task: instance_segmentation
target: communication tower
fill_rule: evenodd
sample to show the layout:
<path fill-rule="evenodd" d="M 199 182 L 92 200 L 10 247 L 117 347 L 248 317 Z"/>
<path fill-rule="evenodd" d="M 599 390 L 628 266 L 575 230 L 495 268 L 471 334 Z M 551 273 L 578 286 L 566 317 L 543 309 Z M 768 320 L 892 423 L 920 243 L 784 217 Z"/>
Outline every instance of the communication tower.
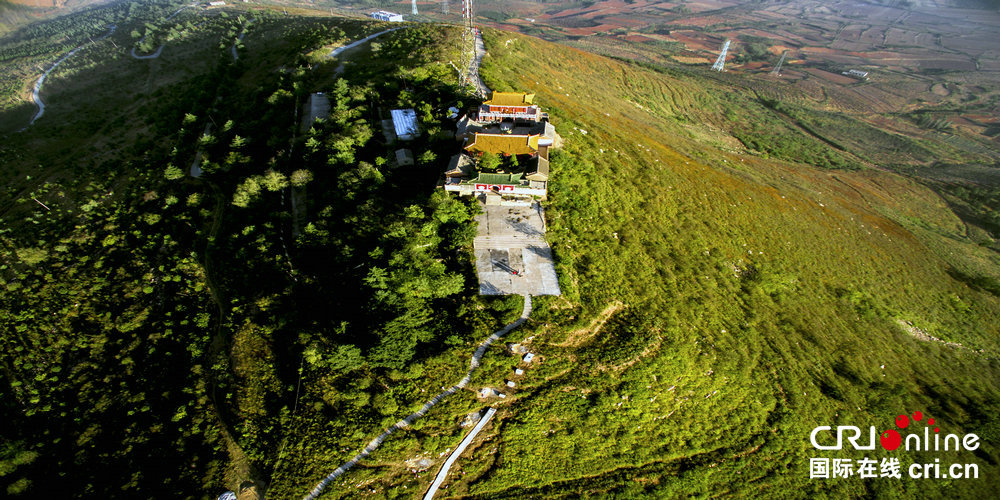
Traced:
<path fill-rule="evenodd" d="M 461 84 L 465 85 L 468 81 L 467 74 L 475 57 L 475 36 L 472 9 L 472 0 L 463 0 L 463 22 L 461 44 L 460 50 L 461 56 L 460 63 L 461 67 L 460 76 Z"/>
<path fill-rule="evenodd" d="M 463 0 L 463 20 L 465 32 L 469 34 L 474 34 L 473 14 L 472 5 L 472 0 Z"/>

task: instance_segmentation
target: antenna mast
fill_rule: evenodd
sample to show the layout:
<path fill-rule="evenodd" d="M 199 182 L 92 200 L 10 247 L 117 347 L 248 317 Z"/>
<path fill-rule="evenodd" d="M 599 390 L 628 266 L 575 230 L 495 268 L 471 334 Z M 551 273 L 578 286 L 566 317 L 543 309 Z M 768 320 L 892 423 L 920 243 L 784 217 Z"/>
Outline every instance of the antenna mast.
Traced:
<path fill-rule="evenodd" d="M 472 4 L 472 0 L 463 0 L 463 16 L 465 31 L 472 35 L 474 27 L 473 20 Z"/>
<path fill-rule="evenodd" d="M 472 8 L 472 0 L 463 0 L 463 21 L 461 45 L 461 71 L 460 82 L 463 86 L 468 83 L 468 73 L 475 58 L 475 37 Z"/>
<path fill-rule="evenodd" d="M 723 71 L 725 61 L 728 49 L 731 41 L 727 39 L 723 45 L 721 52 L 711 69 L 715 70 L 720 72 Z"/>

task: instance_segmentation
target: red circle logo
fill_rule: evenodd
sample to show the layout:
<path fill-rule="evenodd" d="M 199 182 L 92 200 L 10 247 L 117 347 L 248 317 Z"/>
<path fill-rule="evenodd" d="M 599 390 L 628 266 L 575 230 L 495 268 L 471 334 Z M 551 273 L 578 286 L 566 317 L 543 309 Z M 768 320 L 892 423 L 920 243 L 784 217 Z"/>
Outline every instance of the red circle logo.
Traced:
<path fill-rule="evenodd" d="M 910 424 L 908 416 L 904 415 L 898 415 L 895 420 L 897 427 L 901 429 L 905 428 Z"/>
<path fill-rule="evenodd" d="M 893 451 L 899 447 L 902 441 L 901 437 L 897 431 L 893 430 L 887 430 L 881 434 L 880 438 L 880 442 L 883 448 L 889 451 Z"/>

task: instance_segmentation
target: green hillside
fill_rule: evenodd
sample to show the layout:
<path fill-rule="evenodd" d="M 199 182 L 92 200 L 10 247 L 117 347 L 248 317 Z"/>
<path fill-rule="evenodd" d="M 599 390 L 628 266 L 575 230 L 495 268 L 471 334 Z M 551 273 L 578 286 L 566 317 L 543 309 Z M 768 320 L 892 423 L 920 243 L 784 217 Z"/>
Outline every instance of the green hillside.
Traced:
<path fill-rule="evenodd" d="M 996 376 L 998 296 L 954 279 L 956 269 L 997 275 L 997 254 L 960 235 L 963 225 L 937 194 L 913 180 L 877 170 L 832 170 L 754 156 L 732 138 L 743 124 L 775 121 L 752 95 L 696 75 L 653 72 L 508 33 L 490 33 L 484 70 L 488 84 L 500 90 L 525 88 L 537 92 L 567 141 L 566 151 L 554 159 L 549 234 L 558 257 L 565 299 L 550 299 L 536 319 L 535 344 L 545 357 L 544 377 L 528 383 L 496 428 L 497 446 L 479 449 L 482 474 L 464 478 L 460 491 L 483 496 L 643 494 L 780 494 L 786 490 L 921 494 L 928 484 L 808 481 L 809 431 L 816 425 L 871 425 L 888 428 L 893 415 L 919 409 L 979 435 L 996 435 Z M 938 337 L 961 343 L 966 350 L 916 340 L 900 327 L 904 320 Z M 782 137 L 804 145 L 792 154 L 811 155 L 810 149 L 838 153 L 806 135 Z M 951 494 L 997 488 L 989 480 L 948 483 Z M 996 465 L 997 447 L 984 445 L 979 461 L 986 470 Z"/>
<path fill-rule="evenodd" d="M 475 205 L 450 198 L 433 186 L 457 144 L 446 109 L 477 104 L 456 77 L 460 34 L 452 28 L 409 24 L 333 61 L 324 57 L 332 49 L 387 28 L 384 24 L 322 16 L 318 12 L 239 8 L 186 11 L 167 21 L 181 3 L 114 5 L 30 26 L 0 40 L 5 89 L 0 112 L 0 286 L 1 398 L 0 488 L 19 497 L 213 497 L 251 479 L 272 498 L 298 498 L 380 433 L 461 377 L 478 342 L 520 314 L 521 297 L 479 297 L 471 251 Z M 507 32 L 487 31 L 482 76 L 491 89 L 534 92 L 566 143 L 551 156 L 553 181 L 545 208 L 563 296 L 536 298 L 531 319 L 507 340 L 527 342 L 538 357 L 493 419 L 459 463 L 440 494 L 472 498 L 741 496 L 996 496 L 999 450 L 1000 264 L 995 185 L 967 186 L 924 174 L 927 168 L 988 171 L 997 157 L 942 135 L 934 140 L 896 135 L 813 107 L 799 96 L 763 96 L 739 76 L 630 64 Z M 446 453 L 461 441 L 463 416 L 486 406 L 473 392 L 509 377 L 518 359 L 493 346 L 469 384 L 327 487 L 327 497 L 409 498 L 423 494 Z M 808 435 L 818 425 L 892 428 L 894 416 L 918 411 L 936 419 L 943 432 L 981 436 L 979 450 L 941 455 L 942 462 L 978 463 L 979 480 L 809 479 L 809 458 L 902 457 L 904 467 L 934 454 L 813 450 Z M 380 120 L 396 107 L 414 107 L 425 135 L 410 144 L 418 165 L 394 168 L 395 148 L 382 137 Z M 46 115 L 22 132 L 35 110 L 26 97 L 41 68 L 85 43 L 45 84 Z M 302 126 L 309 95 L 322 91 L 332 100 L 330 118 Z M 414 473 L 408 459 L 432 458 L 433 467 Z M 163 43 L 161 57 L 138 61 L 129 52 L 148 53 Z M 196 160 L 203 176 L 187 175 Z M 918 162 L 930 153 L 941 165 Z"/>

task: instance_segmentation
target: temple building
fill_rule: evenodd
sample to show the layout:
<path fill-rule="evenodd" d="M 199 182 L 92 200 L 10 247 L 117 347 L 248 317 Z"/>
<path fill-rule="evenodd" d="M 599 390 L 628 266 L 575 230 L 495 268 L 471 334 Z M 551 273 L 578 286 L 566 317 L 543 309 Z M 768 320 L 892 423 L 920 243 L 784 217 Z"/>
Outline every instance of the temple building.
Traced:
<path fill-rule="evenodd" d="M 548 150 L 560 141 L 554 127 L 547 121 L 548 116 L 533 104 L 534 94 L 495 92 L 479 109 L 476 119 L 467 116 L 458 121 L 456 137 L 464 142 L 462 153 L 454 156 L 446 170 L 442 186 L 445 190 L 463 195 L 482 196 L 488 204 L 499 203 L 521 203 L 546 198 L 549 173 Z M 485 168 L 480 164 L 484 154 L 497 155 L 501 164 L 493 168 Z"/>
<path fill-rule="evenodd" d="M 493 92 L 490 99 L 482 103 L 478 112 L 478 122 L 498 122 L 507 120 L 514 121 L 530 121 L 537 122 L 548 119 L 548 115 L 541 112 L 540 108 L 533 104 L 534 94 L 499 92 Z"/>

